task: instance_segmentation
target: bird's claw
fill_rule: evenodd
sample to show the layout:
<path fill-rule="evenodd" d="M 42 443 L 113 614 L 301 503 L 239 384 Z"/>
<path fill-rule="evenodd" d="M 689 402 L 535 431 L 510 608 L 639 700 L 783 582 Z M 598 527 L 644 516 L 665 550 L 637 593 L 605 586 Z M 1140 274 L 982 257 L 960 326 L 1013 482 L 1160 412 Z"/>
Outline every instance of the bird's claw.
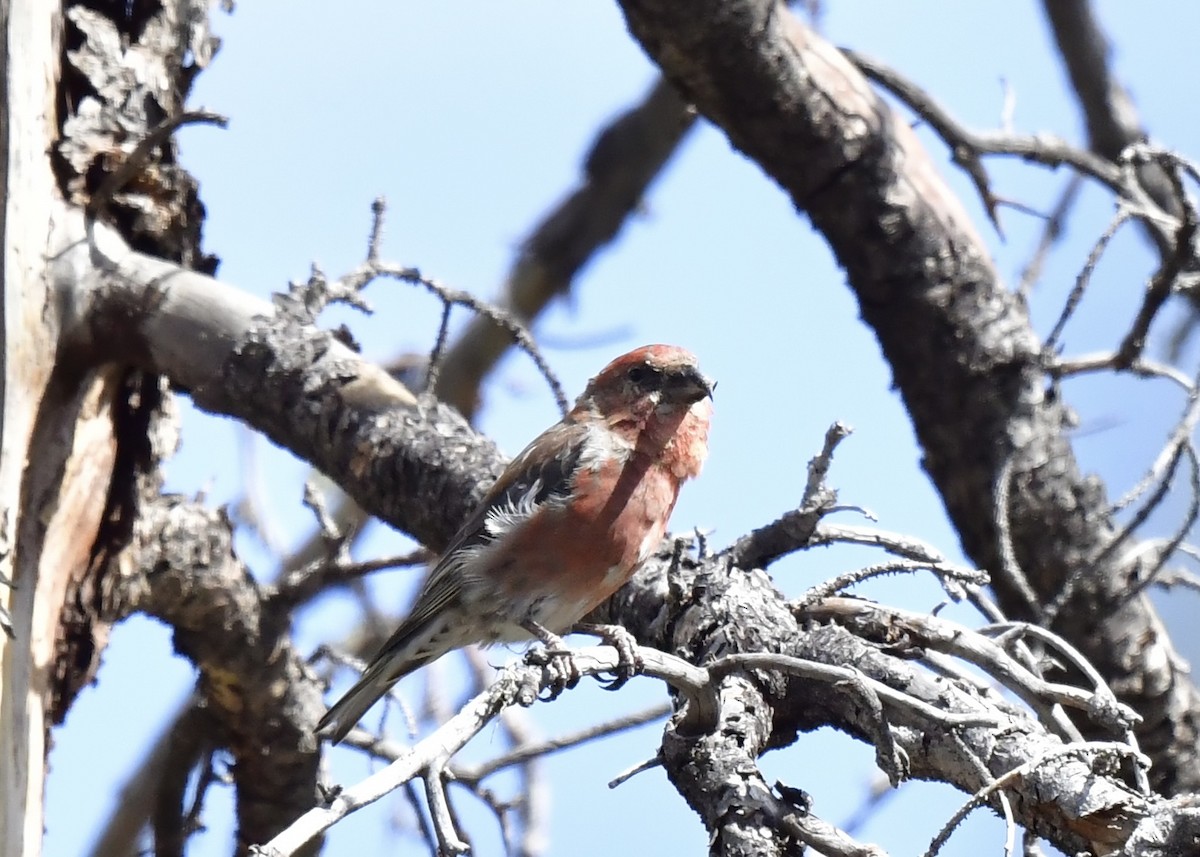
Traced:
<path fill-rule="evenodd" d="M 632 678 L 642 672 L 645 666 L 636 638 L 624 627 L 617 625 L 591 624 L 578 624 L 574 630 L 579 633 L 584 633 L 598 637 L 606 644 L 617 650 L 618 662 L 610 680 L 597 680 L 605 690 L 614 691 L 619 689 Z"/>
<path fill-rule="evenodd" d="M 545 695 L 537 697 L 543 701 L 551 701 L 557 698 L 564 690 L 574 688 L 581 678 L 581 673 L 575 661 L 573 653 L 560 641 L 556 644 L 545 644 L 541 647 L 532 648 L 526 653 L 525 660 L 528 665 L 551 669 L 551 678 L 545 690 Z"/>
<path fill-rule="evenodd" d="M 317 786 L 321 801 L 321 806 L 326 808 L 330 807 L 333 803 L 343 792 L 343 787 L 338 784 L 332 784 L 318 783 Z"/>

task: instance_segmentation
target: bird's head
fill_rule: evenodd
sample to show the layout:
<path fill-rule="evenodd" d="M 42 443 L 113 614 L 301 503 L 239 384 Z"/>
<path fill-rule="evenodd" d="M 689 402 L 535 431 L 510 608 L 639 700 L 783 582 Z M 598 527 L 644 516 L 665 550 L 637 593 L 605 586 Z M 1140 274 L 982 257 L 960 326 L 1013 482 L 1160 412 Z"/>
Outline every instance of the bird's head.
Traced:
<path fill-rule="evenodd" d="M 646 345 L 616 358 L 591 380 L 576 404 L 576 411 L 587 411 L 603 417 L 611 424 L 617 421 L 631 420 L 642 424 L 655 418 L 666 418 L 690 412 L 707 421 L 715 383 L 702 374 L 695 355 L 683 348 L 669 345 Z"/>

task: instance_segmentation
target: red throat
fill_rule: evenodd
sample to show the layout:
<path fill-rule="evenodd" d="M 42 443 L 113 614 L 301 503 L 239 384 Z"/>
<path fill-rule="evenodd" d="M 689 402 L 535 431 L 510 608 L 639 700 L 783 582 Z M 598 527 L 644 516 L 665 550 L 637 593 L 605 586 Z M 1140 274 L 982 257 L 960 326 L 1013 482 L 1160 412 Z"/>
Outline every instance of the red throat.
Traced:
<path fill-rule="evenodd" d="M 672 475 L 678 483 L 699 475 L 707 455 L 708 432 L 712 409 L 709 400 L 705 399 L 692 405 L 688 408 L 665 414 L 658 413 L 651 408 L 647 414 L 629 410 L 610 416 L 607 422 L 615 433 L 625 438 L 633 447 L 636 454 L 648 457 L 658 466 Z"/>

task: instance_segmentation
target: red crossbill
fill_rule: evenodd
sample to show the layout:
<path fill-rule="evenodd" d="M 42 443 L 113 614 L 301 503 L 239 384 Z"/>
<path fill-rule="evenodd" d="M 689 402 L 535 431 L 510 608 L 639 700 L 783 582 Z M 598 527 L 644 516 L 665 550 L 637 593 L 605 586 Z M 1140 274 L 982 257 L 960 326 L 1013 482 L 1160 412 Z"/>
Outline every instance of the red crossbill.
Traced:
<path fill-rule="evenodd" d="M 372 660 L 359 681 L 323 716 L 317 730 L 339 742 L 363 714 L 399 679 L 450 651 L 474 643 L 510 642 L 535 637 L 551 643 L 624 584 L 662 541 L 682 483 L 699 474 L 706 455 L 713 383 L 702 374 L 692 353 L 674 346 L 650 344 L 615 359 L 589 382 L 569 414 L 530 443 L 508 466 L 430 572 L 411 611 Z"/>

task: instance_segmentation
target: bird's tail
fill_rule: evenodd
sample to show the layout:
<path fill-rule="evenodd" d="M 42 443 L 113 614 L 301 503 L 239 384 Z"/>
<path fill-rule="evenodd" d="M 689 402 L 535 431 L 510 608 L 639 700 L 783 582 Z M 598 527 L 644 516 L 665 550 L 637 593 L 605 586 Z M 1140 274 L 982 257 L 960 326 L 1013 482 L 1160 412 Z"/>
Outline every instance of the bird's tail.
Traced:
<path fill-rule="evenodd" d="M 348 692 L 331 707 L 318 724 L 316 733 L 328 736 L 333 743 L 340 742 L 368 709 L 402 678 L 450 650 L 476 640 L 469 626 L 455 620 L 455 611 L 446 608 L 457 603 L 458 585 L 456 579 L 437 576 L 440 565 L 434 570 L 418 598 L 412 612 L 400 625 L 372 659 L 361 677 Z"/>
<path fill-rule="evenodd" d="M 319 722 L 315 732 L 327 736 L 333 744 L 340 743 L 366 712 L 399 680 L 432 660 L 428 655 L 415 657 L 396 663 L 402 659 L 393 656 L 389 657 L 386 646 L 346 694 L 333 704 Z"/>

